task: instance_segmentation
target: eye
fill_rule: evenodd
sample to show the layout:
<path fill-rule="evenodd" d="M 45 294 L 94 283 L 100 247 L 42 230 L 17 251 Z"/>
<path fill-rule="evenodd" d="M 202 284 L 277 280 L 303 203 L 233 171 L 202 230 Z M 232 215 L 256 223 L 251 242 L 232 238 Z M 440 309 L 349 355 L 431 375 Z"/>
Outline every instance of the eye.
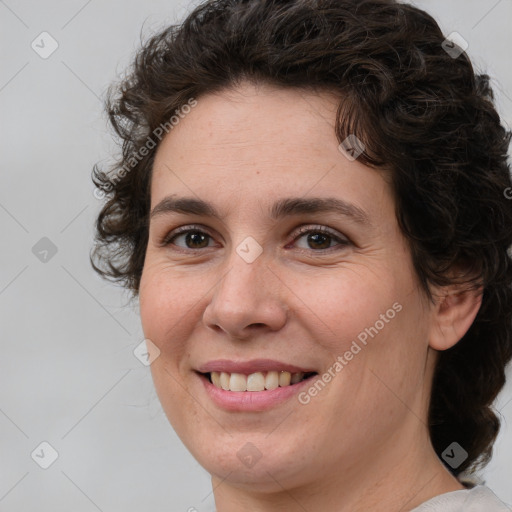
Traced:
<path fill-rule="evenodd" d="M 209 242 L 212 238 L 210 234 L 206 232 L 198 226 L 186 226 L 177 229 L 168 234 L 160 243 L 161 246 L 175 245 L 179 248 L 186 250 L 190 250 L 201 249 L 209 247 Z M 184 246 L 175 242 L 181 239 L 183 240 Z"/>
<path fill-rule="evenodd" d="M 323 226 L 310 227 L 306 226 L 300 228 L 297 236 L 294 240 L 294 242 L 307 236 L 305 249 L 312 249 L 316 252 L 320 251 L 324 251 L 328 249 L 332 249 L 331 242 L 338 242 L 338 245 L 344 247 L 349 245 L 351 243 L 346 239 L 341 237 L 335 232 Z"/>
<path fill-rule="evenodd" d="M 214 238 L 200 226 L 184 226 L 173 231 L 164 237 L 159 244 L 163 247 L 173 245 L 179 250 L 196 250 L 211 247 L 210 243 Z M 295 238 L 292 243 L 296 243 L 296 241 L 307 237 L 306 242 L 306 246 L 301 249 L 312 250 L 315 252 L 323 252 L 332 248 L 332 242 L 338 242 L 334 244 L 343 247 L 347 246 L 351 243 L 346 239 L 341 237 L 335 232 L 323 226 L 304 226 L 299 229 L 298 234 Z M 176 242 L 182 240 L 181 244 Z"/>

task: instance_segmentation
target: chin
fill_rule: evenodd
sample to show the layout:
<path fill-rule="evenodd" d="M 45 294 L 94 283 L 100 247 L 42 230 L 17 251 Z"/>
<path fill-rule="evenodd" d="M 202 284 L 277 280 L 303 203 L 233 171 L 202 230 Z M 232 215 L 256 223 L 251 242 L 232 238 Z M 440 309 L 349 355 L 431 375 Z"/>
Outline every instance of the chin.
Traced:
<path fill-rule="evenodd" d="M 216 453 L 211 451 L 207 456 L 194 455 L 196 459 L 207 472 L 221 481 L 226 481 L 237 487 L 257 492 L 268 493 L 282 492 L 283 487 L 291 487 L 307 482 L 308 476 L 303 454 L 291 454 L 278 453 L 274 450 L 270 450 L 266 456 L 264 452 L 257 452 L 254 445 L 247 442 L 239 449 L 232 449 L 228 446 Z M 300 466 L 300 462 L 304 463 L 304 467 Z"/>

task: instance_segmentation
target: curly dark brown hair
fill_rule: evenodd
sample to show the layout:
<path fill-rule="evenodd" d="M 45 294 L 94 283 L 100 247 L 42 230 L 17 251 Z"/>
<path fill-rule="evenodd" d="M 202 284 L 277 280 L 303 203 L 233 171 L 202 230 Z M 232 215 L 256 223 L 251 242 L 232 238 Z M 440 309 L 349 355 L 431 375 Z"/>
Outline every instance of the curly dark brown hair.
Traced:
<path fill-rule="evenodd" d="M 202 3 L 181 24 L 168 27 L 144 43 L 127 75 L 109 89 L 106 106 L 112 126 L 122 142 L 122 155 L 108 173 L 94 166 L 92 180 L 107 196 L 96 223 L 96 243 L 91 253 L 91 265 L 105 278 L 121 283 L 137 297 L 148 239 L 151 170 L 161 130 L 170 131 L 169 119 L 193 98 L 232 87 L 245 80 L 292 88 L 335 91 L 340 97 L 335 130 L 339 143 L 353 133 L 367 146 L 359 160 L 375 169 L 390 169 L 398 224 L 408 242 L 416 272 L 427 296 L 432 300 L 431 285 L 443 286 L 457 282 L 473 287 L 483 285 L 483 303 L 471 328 L 453 348 L 439 353 L 431 394 L 429 420 L 431 440 L 438 456 L 455 440 L 468 452 L 468 457 L 458 468 L 446 467 L 456 476 L 487 464 L 501 423 L 491 406 L 505 382 L 505 367 L 512 357 L 512 254 L 507 252 L 512 244 L 512 201 L 506 198 L 511 182 L 507 153 L 511 134 L 505 130 L 494 107 L 488 75 L 476 75 L 466 53 L 456 56 L 445 51 L 444 36 L 433 18 L 418 8 L 391 0 L 219 0 Z"/>

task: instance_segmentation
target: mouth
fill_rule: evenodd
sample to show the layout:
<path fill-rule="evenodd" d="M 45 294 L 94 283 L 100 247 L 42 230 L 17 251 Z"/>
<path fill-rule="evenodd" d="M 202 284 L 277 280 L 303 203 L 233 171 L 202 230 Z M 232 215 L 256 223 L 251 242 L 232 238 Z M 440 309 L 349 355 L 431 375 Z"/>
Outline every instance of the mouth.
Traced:
<path fill-rule="evenodd" d="M 213 371 L 211 372 L 196 372 L 215 387 L 224 391 L 241 392 L 259 392 L 270 391 L 284 387 L 290 387 L 312 378 L 319 374 L 316 372 L 302 372 L 276 371 L 261 371 L 249 374 L 232 372 Z"/>

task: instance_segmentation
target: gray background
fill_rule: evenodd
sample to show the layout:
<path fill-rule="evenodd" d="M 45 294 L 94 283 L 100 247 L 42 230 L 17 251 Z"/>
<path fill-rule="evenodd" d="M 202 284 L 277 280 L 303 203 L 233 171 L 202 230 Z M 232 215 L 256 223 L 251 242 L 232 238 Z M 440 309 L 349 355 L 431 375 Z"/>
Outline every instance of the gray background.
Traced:
<path fill-rule="evenodd" d="M 153 388 L 150 372 L 132 353 L 143 338 L 136 304 L 129 304 L 126 292 L 97 278 L 90 267 L 88 256 L 92 241 L 94 219 L 101 205 L 94 196 L 89 174 L 94 163 L 107 161 L 115 149 L 102 109 L 102 98 L 109 83 L 126 67 L 143 36 L 180 19 L 192 6 L 191 2 L 116 0 L 30 1 L 0 0 L 0 32 L 2 55 L 0 74 L 1 149 L 0 220 L 2 243 L 0 274 L 0 378 L 0 512 L 71 510 L 75 512 L 110 511 L 185 511 L 190 507 L 205 511 L 213 503 L 209 476 L 187 452 L 166 420 Z M 414 2 L 436 16 L 446 34 L 457 30 L 469 43 L 468 52 L 478 70 L 485 70 L 493 76 L 498 106 L 509 128 L 512 123 L 512 76 L 509 58 L 512 45 L 512 0 L 425 0 Z M 510 381 L 496 403 L 503 416 L 503 428 L 495 446 L 494 458 L 483 475 L 488 485 L 504 500 L 512 504 L 512 385 Z M 30 45 L 45 30 L 58 42 L 58 49 L 46 59 L 41 58 Z M 58 451 L 58 458 L 47 470 L 39 467 L 52 456 L 44 441 Z M 58 251 L 34 254 L 33 249 L 46 250 L 49 238 Z"/>

